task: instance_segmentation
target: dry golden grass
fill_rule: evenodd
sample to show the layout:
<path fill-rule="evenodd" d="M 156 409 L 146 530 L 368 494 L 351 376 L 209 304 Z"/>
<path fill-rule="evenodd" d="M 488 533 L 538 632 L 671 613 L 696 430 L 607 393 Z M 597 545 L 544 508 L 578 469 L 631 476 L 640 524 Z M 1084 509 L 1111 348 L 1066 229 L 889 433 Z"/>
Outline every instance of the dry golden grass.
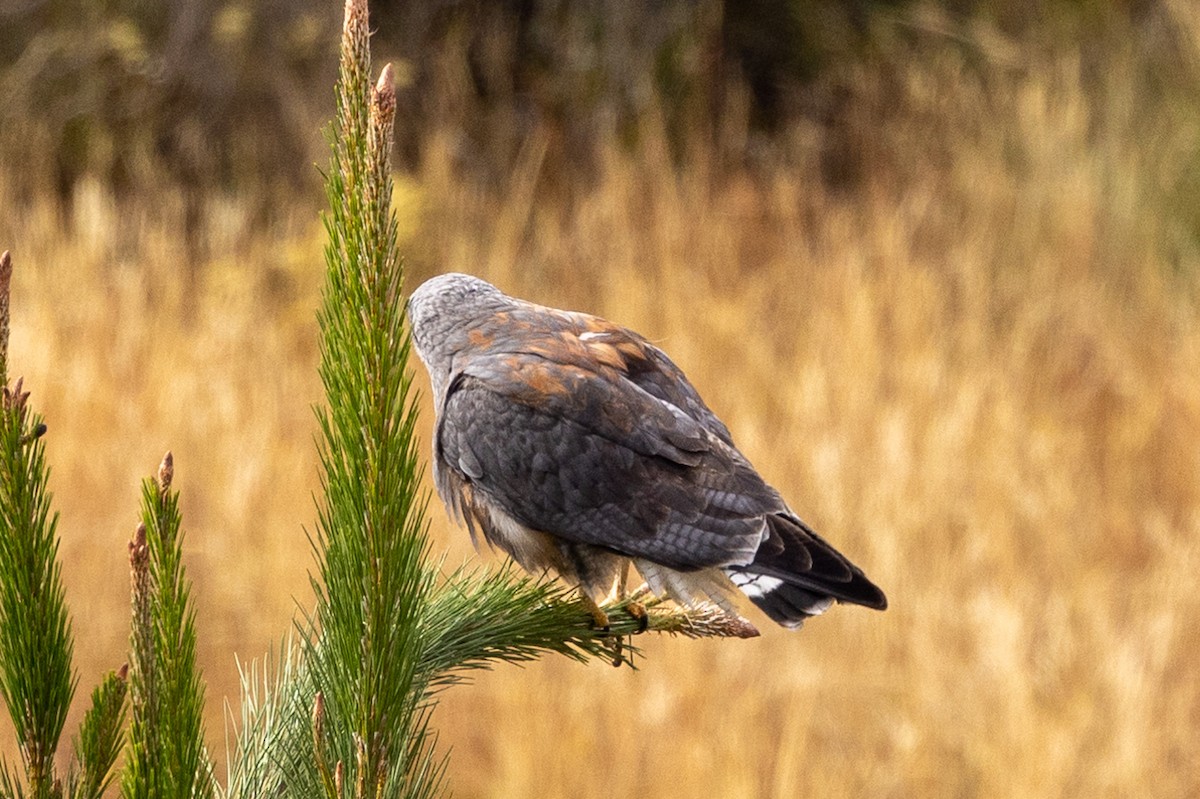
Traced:
<path fill-rule="evenodd" d="M 447 694 L 436 716 L 456 796 L 1184 796 L 1200 794 L 1200 596 L 1200 338 L 1195 231 L 1181 230 L 1164 186 L 1196 161 L 1196 109 L 1145 108 L 1121 99 L 1120 58 L 1103 94 L 1082 86 L 1071 58 L 1037 60 L 985 85 L 945 54 L 905 69 L 887 91 L 864 78 L 862 137 L 871 169 L 862 191 L 840 196 L 822 190 L 814 140 L 797 130 L 792 165 L 765 176 L 720 173 L 698 149 L 676 175 L 649 123 L 639 153 L 605 152 L 595 187 L 560 205 L 535 202 L 541 147 L 535 138 L 502 199 L 465 189 L 448 168 L 450 139 L 431 140 L 426 168 L 402 186 L 400 201 L 418 280 L 433 271 L 473 271 L 534 300 L 593 311 L 643 331 L 672 354 L 731 428 L 742 449 L 798 510 L 887 590 L 893 607 L 883 614 L 842 606 L 797 634 L 769 628 L 755 641 L 648 640 L 641 672 L 551 661 L 498 671 Z M 135 521 L 137 480 L 174 449 L 211 707 L 210 738 L 221 749 L 220 697 L 237 698 L 234 655 L 256 657 L 281 636 L 297 600 L 308 603 L 306 539 L 316 481 L 311 404 L 319 399 L 313 317 L 321 273 L 319 228 L 309 219 L 290 229 L 246 230 L 236 202 L 210 220 L 211 261 L 190 266 L 174 235 L 170 193 L 139 210 L 115 209 L 98 189 L 82 192 L 69 229 L 41 205 L 0 221 L 0 243 L 16 256 L 12 362 L 51 425 L 47 440 L 83 686 L 124 658 L 127 606 L 124 543 Z M 433 504 L 435 533 L 454 559 L 477 557 Z"/>

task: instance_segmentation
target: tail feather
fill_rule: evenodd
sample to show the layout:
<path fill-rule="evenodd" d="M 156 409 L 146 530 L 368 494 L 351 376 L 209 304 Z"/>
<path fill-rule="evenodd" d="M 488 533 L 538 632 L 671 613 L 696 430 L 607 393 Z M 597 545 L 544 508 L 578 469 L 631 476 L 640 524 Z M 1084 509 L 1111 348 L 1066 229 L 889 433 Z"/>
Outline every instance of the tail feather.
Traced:
<path fill-rule="evenodd" d="M 857 604 L 880 610 L 887 608 L 886 596 L 859 569 L 797 518 L 791 515 L 777 514 L 767 518 L 771 536 L 762 544 L 752 563 L 728 570 L 731 580 L 772 619 L 785 627 L 798 628 L 809 617 L 823 613 L 836 601 Z"/>

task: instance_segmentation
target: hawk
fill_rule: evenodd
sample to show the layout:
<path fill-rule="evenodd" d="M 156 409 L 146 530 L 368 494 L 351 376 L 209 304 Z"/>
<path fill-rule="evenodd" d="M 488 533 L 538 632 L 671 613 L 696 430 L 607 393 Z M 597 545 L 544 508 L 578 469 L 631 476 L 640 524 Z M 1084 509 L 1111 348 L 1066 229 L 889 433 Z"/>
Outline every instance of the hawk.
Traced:
<path fill-rule="evenodd" d="M 508 296 L 481 278 L 453 273 L 429 279 L 412 294 L 407 307 L 414 345 L 430 376 L 436 412 L 433 440 L 435 484 L 452 517 L 508 554 L 528 572 L 552 570 L 595 603 L 622 586 L 631 562 L 653 593 L 689 607 L 708 599 L 734 615 L 731 596 L 737 587 L 778 624 L 793 629 L 838 601 L 884 610 L 887 599 L 863 572 L 807 526 L 736 448 L 728 430 L 666 354 L 636 333 L 593 315 L 552 309 Z"/>

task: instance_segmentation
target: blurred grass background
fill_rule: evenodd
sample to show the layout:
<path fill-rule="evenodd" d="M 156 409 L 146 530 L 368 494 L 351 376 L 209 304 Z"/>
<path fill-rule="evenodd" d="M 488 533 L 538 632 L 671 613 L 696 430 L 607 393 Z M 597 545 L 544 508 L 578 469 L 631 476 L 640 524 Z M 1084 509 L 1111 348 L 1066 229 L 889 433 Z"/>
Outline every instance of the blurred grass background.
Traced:
<path fill-rule="evenodd" d="M 646 333 L 681 364 L 754 462 L 802 514 L 889 592 L 886 614 L 841 607 L 795 635 L 769 627 L 753 642 L 647 641 L 639 673 L 553 661 L 498 671 L 446 694 L 436 720 L 456 796 L 1191 796 L 1200 793 L 1200 600 L 1195 589 L 1200 552 L 1200 8 L 1183 0 L 891 3 L 772 0 L 640 4 L 531 0 L 511 3 L 382 3 L 372 7 L 377 62 L 395 60 L 402 78 L 397 201 L 413 285 L 438 271 L 471 271 L 535 301 L 596 312 Z M 237 705 L 237 666 L 280 640 L 307 588 L 316 473 L 311 405 L 320 400 L 314 315 L 320 288 L 320 126 L 330 114 L 339 7 L 314 0 L 168 2 L 13 0 L 1 6 L 0 245 L 15 253 L 13 363 L 49 422 L 48 447 L 83 686 L 125 659 L 129 607 L 125 544 L 136 521 L 137 483 L 170 447 L 176 456 L 215 752 L 223 749 L 221 696 Z M 478 555 L 432 504 L 433 533 L 452 564 Z"/>

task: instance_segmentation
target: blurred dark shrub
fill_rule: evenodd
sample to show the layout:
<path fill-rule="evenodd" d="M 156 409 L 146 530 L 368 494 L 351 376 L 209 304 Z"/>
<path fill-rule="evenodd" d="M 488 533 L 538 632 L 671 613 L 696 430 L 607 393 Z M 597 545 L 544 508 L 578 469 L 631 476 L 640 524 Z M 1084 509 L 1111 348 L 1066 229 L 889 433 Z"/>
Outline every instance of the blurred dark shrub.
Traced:
<path fill-rule="evenodd" d="M 663 0 L 639 3 L 626 0 L 381 0 L 372 4 L 376 56 L 397 62 L 402 88 L 398 135 L 402 163 L 415 167 L 431 132 L 451 138 L 452 167 L 468 179 L 495 186 L 507 179 L 533 131 L 544 144 L 544 188 L 587 179 L 599 141 L 635 143 L 647 119 L 662 127 L 681 160 L 687 146 L 702 142 L 719 157 L 740 161 L 767 149 L 799 117 L 827 133 L 827 177 L 834 184 L 854 185 L 859 146 L 870 144 L 855 138 L 856 70 L 886 71 L 893 54 L 918 52 L 921 37 L 956 43 L 980 60 L 993 57 L 978 42 L 1007 38 L 1054 41 L 1085 38 L 1102 49 L 1169 1 L 1046 0 L 1015 4 L 992 0 L 953 0 L 917 5 L 901 0 Z M 1 176 L 18 192 L 38 192 L 52 185 L 65 201 L 82 175 L 94 176 L 119 193 L 138 192 L 164 179 L 199 197 L 228 190 L 260 197 L 267 213 L 281 196 L 317 198 L 315 164 L 325 160 L 318 127 L 330 116 L 339 7 L 325 0 L 0 0 L 0 91 L 5 117 L 0 129 Z M 730 116 L 740 135 L 721 135 Z"/>
<path fill-rule="evenodd" d="M 749 114 L 756 129 L 774 131 L 798 105 L 791 100 L 797 88 L 866 41 L 868 10 L 889 2 L 813 0 L 663 0 L 646 4 L 617 0 L 430 0 L 420 3 L 385 0 L 372 4 L 376 52 L 399 63 L 407 80 L 399 141 L 404 161 L 416 164 L 424 137 L 433 129 L 457 131 L 461 169 L 485 181 L 506 175 L 531 129 L 550 136 L 548 174 L 585 172 L 596 140 L 634 139 L 640 121 L 656 114 L 676 142 L 688 131 L 707 131 L 723 110 L 729 85 L 749 85 Z M 194 191 L 284 189 L 315 185 L 312 165 L 324 152 L 316 131 L 329 114 L 339 8 L 325 0 L 6 0 L 0 6 L 0 94 L 7 118 L 0 139 L 8 180 L 27 191 L 52 184 L 65 198 L 82 174 L 94 175 L 121 193 L 163 178 Z"/>
<path fill-rule="evenodd" d="M 339 8 L 316 0 L 264 0 L 258 3 L 217 0 L 9 0 L 0 6 L 0 91 L 7 120 L 0 137 L 8 179 L 27 191 L 50 182 L 65 194 L 82 174 L 94 174 L 120 192 L 165 178 L 185 187 L 206 190 L 248 185 L 263 186 L 306 180 L 318 138 L 314 129 L 329 109 Z"/>

